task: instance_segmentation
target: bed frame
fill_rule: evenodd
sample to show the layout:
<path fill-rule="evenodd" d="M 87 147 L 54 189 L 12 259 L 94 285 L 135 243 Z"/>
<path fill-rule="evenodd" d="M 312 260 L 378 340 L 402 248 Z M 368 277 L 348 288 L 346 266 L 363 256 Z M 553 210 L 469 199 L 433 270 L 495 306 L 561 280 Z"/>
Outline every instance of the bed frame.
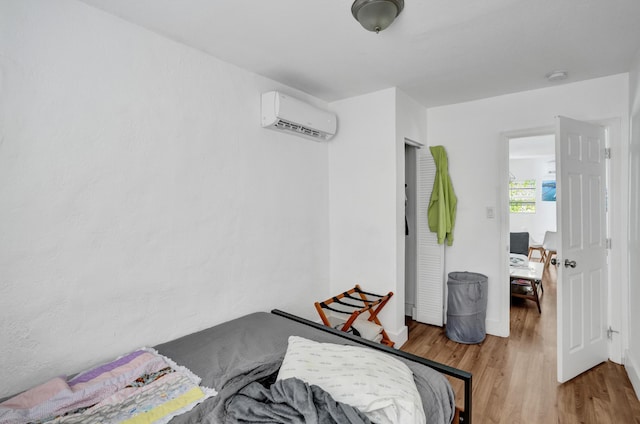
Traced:
<path fill-rule="evenodd" d="M 456 414 L 453 422 L 460 424 L 472 424 L 472 374 L 468 372 L 436 362 L 377 343 L 326 326 L 285 312 L 274 308 L 271 313 L 317 329 L 321 331 L 327 332 L 359 344 L 375 349 L 425 365 L 441 373 L 463 381 L 464 387 L 464 408 L 462 411 L 456 406 Z"/>

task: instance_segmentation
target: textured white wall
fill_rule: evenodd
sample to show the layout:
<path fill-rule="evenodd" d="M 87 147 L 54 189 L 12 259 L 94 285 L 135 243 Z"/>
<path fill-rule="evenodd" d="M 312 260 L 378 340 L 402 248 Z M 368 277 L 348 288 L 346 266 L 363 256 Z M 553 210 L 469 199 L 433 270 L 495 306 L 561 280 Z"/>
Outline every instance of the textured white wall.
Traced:
<path fill-rule="evenodd" d="M 589 120 L 619 117 L 622 124 L 622 139 L 618 139 L 613 147 L 612 168 L 615 172 L 609 199 L 612 213 L 622 221 L 626 215 L 624 204 L 625 183 L 620 175 L 627 166 L 620 166 L 627 158 L 622 149 L 626 143 L 625 132 L 628 128 L 628 78 L 626 74 L 614 76 L 459 104 L 428 109 L 428 145 L 444 144 L 449 156 L 450 173 L 458 199 L 458 207 L 453 246 L 446 249 L 446 272 L 467 270 L 485 274 L 489 277 L 487 323 L 487 333 L 506 336 L 508 332 L 508 281 L 502 252 L 507 241 L 501 239 L 503 217 L 508 211 L 497 210 L 496 219 L 486 219 L 486 206 L 498 206 L 500 199 L 500 183 L 503 173 L 500 160 L 506 147 L 500 133 L 553 126 L 557 114 L 583 120 Z M 625 228 L 613 226 L 614 260 L 619 261 L 626 238 Z M 611 279 L 614 285 L 626 284 L 621 275 Z M 622 298 L 619 290 L 614 295 L 617 312 Z M 624 268 L 615 263 L 611 267 L 615 273 Z"/>
<path fill-rule="evenodd" d="M 0 1 L 0 352 L 1 364 L 0 397 L 63 373 L 72 372 L 143 345 L 151 345 L 254 311 L 279 307 L 307 317 L 315 317 L 312 302 L 328 295 L 328 145 L 260 128 L 260 92 L 278 88 L 299 96 L 303 95 L 82 4 L 64 0 Z"/>
<path fill-rule="evenodd" d="M 332 107 L 341 118 L 340 132 L 329 146 L 330 212 L 331 238 L 330 242 L 331 290 L 337 294 L 359 282 L 365 290 L 379 293 L 394 292 L 394 297 L 381 313 L 381 320 L 389 335 L 399 347 L 407 340 L 407 329 L 404 323 L 404 301 L 405 297 L 404 268 L 404 137 L 425 143 L 426 135 L 426 110 L 408 96 L 394 88 L 331 103 Z"/>
<path fill-rule="evenodd" d="M 330 248 L 330 287 L 332 292 L 339 293 L 359 283 L 366 290 L 376 293 L 397 292 L 396 197 L 396 176 L 395 89 L 389 89 L 336 102 L 331 105 L 341 118 L 340 130 L 329 146 L 330 214 L 330 229 L 331 233 Z M 381 314 L 381 321 L 390 332 L 398 332 L 405 323 L 398 322 L 396 310 L 404 310 L 404 298 L 396 297 L 390 301 Z"/>
<path fill-rule="evenodd" d="M 629 266 L 628 270 L 629 286 L 628 308 L 629 312 L 629 336 L 627 357 L 625 359 L 625 365 L 629 371 L 629 375 L 635 389 L 637 396 L 640 400 L 640 310 L 638 306 L 640 302 L 640 163 L 640 51 L 636 56 L 630 76 L 630 101 L 631 109 L 630 113 L 631 129 L 629 155 L 629 226 L 628 231 L 629 253 Z"/>

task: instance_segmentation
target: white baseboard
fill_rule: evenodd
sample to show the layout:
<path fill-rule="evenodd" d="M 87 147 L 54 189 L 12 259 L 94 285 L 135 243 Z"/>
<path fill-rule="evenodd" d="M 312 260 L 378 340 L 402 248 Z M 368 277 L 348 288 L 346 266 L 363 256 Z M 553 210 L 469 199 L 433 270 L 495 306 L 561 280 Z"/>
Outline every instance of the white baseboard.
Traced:
<path fill-rule="evenodd" d="M 637 363 L 633 359 L 627 350 L 624 356 L 624 366 L 635 392 L 637 398 L 640 400 L 640 369 Z"/>
<path fill-rule="evenodd" d="M 394 342 L 394 347 L 399 350 L 408 340 L 408 326 L 402 326 L 402 328 L 397 331 L 393 332 L 389 330 L 385 330 L 390 339 Z"/>
<path fill-rule="evenodd" d="M 509 330 L 507 327 L 505 330 L 503 323 L 497 320 L 486 319 L 485 323 L 486 329 L 487 334 L 490 334 L 495 336 L 504 337 L 509 337 Z"/>

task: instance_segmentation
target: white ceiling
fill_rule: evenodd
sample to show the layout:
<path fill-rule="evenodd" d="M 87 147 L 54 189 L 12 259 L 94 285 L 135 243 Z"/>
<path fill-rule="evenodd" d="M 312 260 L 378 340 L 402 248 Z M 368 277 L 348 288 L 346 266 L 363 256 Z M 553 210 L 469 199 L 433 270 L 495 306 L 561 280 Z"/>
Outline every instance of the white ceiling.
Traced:
<path fill-rule="evenodd" d="M 514 138 L 509 140 L 509 159 L 525 159 L 538 158 L 555 159 L 555 135 L 551 134 L 550 135 L 534 136 Z"/>
<path fill-rule="evenodd" d="M 81 0 L 87 3 L 236 65 L 303 91 L 329 102 L 396 86 L 426 107 L 453 103 L 549 86 L 544 77 L 551 70 L 566 69 L 570 77 L 564 83 L 627 72 L 634 54 L 640 50 L 640 0 L 405 0 L 405 10 L 388 29 L 378 34 L 364 30 L 351 15 L 351 0 Z"/>

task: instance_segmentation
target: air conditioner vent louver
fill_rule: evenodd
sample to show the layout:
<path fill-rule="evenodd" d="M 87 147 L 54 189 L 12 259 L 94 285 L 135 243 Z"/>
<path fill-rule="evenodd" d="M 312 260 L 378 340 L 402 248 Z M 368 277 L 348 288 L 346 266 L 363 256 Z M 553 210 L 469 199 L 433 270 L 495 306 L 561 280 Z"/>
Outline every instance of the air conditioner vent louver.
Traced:
<path fill-rule="evenodd" d="M 324 138 L 320 132 L 316 130 L 310 129 L 303 126 L 292 123 L 279 119 L 275 126 L 280 129 L 285 130 L 296 132 L 316 138 Z"/>
<path fill-rule="evenodd" d="M 323 110 L 294 98 L 285 95 L 276 91 L 262 93 L 262 127 L 297 135 L 314 140 L 329 140 L 335 135 L 337 126 L 337 119 L 335 114 L 329 111 Z"/>

